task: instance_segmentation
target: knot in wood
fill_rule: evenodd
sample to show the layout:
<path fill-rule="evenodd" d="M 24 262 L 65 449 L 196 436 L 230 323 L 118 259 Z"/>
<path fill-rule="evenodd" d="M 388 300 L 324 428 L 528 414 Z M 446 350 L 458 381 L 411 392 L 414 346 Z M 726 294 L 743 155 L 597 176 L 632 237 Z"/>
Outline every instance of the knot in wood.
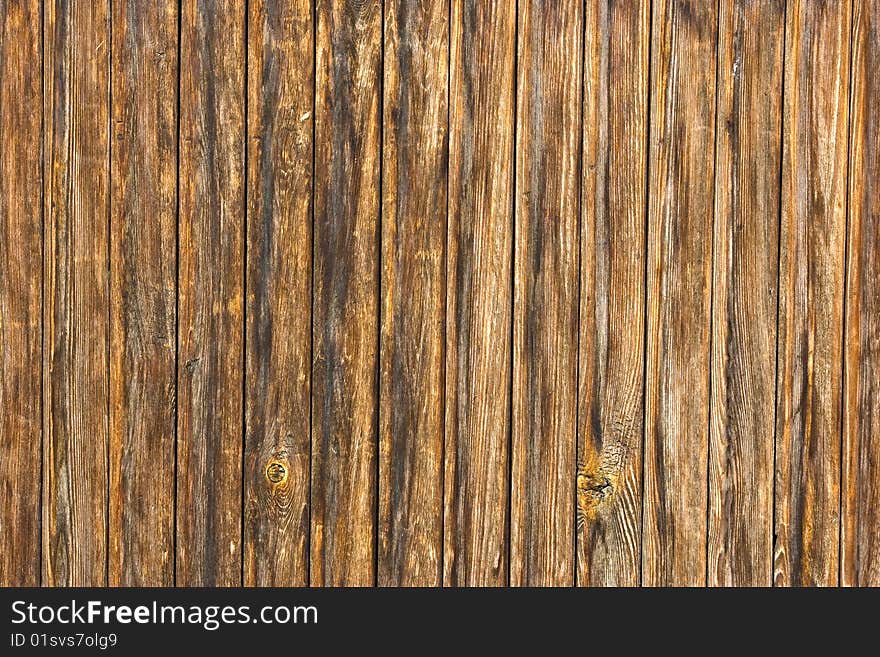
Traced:
<path fill-rule="evenodd" d="M 287 477 L 287 470 L 284 464 L 276 461 L 270 463 L 267 467 L 266 472 L 266 476 L 269 481 L 276 484 L 283 482 Z"/>

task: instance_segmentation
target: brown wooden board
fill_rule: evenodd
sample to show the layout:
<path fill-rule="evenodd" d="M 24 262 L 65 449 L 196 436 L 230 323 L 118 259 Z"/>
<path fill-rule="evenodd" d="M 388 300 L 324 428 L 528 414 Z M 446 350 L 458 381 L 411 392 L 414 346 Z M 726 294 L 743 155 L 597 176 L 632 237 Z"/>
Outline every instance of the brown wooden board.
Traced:
<path fill-rule="evenodd" d="M 312 585 L 370 585 L 375 584 L 378 446 L 378 370 L 379 342 L 380 214 L 382 35 L 382 3 L 378 0 L 319 0 L 316 7 L 315 194 L 313 316 L 311 533 L 310 568 Z"/>
<path fill-rule="evenodd" d="M 785 19 L 785 3 L 780 0 L 743 1 L 729 0 L 720 4 L 719 33 L 727 36 L 719 40 L 717 94 L 718 99 L 715 195 L 709 480 L 708 584 L 716 586 L 770 586 L 772 572 L 773 510 L 773 446 L 776 381 L 776 338 L 781 152 L 782 82 Z"/>
<path fill-rule="evenodd" d="M 642 571 L 643 584 L 653 586 L 701 586 L 706 582 L 708 424 L 709 418 L 709 354 L 714 174 L 717 8 L 714 3 L 684 0 L 658 0 L 653 3 L 652 16 L 647 305 L 647 340 Z"/>
<path fill-rule="evenodd" d="M 244 5 L 213 0 L 191 0 L 181 5 L 180 59 L 179 250 L 178 399 L 176 545 L 176 584 L 184 586 L 235 586 L 241 583 L 243 413 L 242 408 L 243 348 L 244 226 L 245 222 L 244 173 L 245 128 L 244 123 L 245 22 Z"/>
<path fill-rule="evenodd" d="M 851 114 L 850 118 L 848 244 L 845 335 L 844 431 L 843 494 L 840 584 L 848 586 L 880 586 L 880 77 L 880 3 L 876 0 L 856 0 L 853 5 Z"/>
<path fill-rule="evenodd" d="M 43 335 L 42 330 L 43 239 L 42 232 L 43 165 L 41 3 L 34 1 L 0 2 L 0 502 L 3 510 L 0 516 L 0 585 L 37 586 L 41 584 L 41 480 Z"/>
<path fill-rule="evenodd" d="M 110 169 L 111 191 L 109 229 L 110 251 L 110 430 L 108 584 L 114 586 L 171 586 L 174 582 L 175 449 L 177 321 L 177 156 L 178 14 L 176 2 L 132 3 L 114 0 L 111 9 L 111 84 Z"/>
<path fill-rule="evenodd" d="M 447 294 L 446 439 L 444 481 L 444 585 L 508 585 L 509 533 L 512 293 L 515 87 L 516 4 L 507 2 L 487 3 L 476 0 L 452 0 L 450 21 L 449 198 L 447 260 Z"/>
<path fill-rule="evenodd" d="M 448 0 L 414 3 L 404 0 L 385 1 L 381 290 L 381 354 L 380 358 L 378 584 L 439 586 L 442 576 L 442 548 L 445 340 L 448 126 L 449 5 Z"/>
<path fill-rule="evenodd" d="M 583 4 L 580 0 L 546 3 L 541 0 L 526 0 L 518 4 L 515 200 L 513 369 L 512 391 L 510 584 L 516 586 L 562 586 L 574 584 L 574 499 L 572 487 L 577 441 L 577 369 L 580 182 Z"/>
<path fill-rule="evenodd" d="M 102 586 L 107 581 L 108 491 L 109 318 L 108 314 L 109 122 L 109 74 L 110 64 L 109 1 L 85 3 L 48 3 L 44 5 L 45 72 L 44 123 L 45 128 L 44 289 L 43 325 L 45 334 L 43 487 L 43 584 L 58 586 Z"/>
<path fill-rule="evenodd" d="M 314 33 L 311 3 L 304 0 L 277 3 L 273 0 L 255 0 L 249 4 L 248 28 L 247 255 L 247 363 L 244 383 L 246 416 L 243 575 L 245 585 L 299 586 L 308 584 L 309 502 L 311 437 L 310 422 L 312 246 L 312 198 Z"/>
<path fill-rule="evenodd" d="M 779 259 L 778 369 L 777 397 L 774 582 L 778 585 L 837 585 L 839 572 L 843 300 L 846 217 L 847 136 L 850 47 L 850 2 L 818 3 L 794 0 L 787 5 L 783 142 L 782 201 Z"/>
<path fill-rule="evenodd" d="M 577 584 L 584 586 L 638 586 L 640 579 L 643 442 L 644 434 L 644 358 L 646 259 L 646 183 L 647 179 L 650 22 L 650 3 L 622 3 L 593 0 L 586 3 L 584 54 L 582 201 L 580 244 L 579 379 L 577 501 Z"/>

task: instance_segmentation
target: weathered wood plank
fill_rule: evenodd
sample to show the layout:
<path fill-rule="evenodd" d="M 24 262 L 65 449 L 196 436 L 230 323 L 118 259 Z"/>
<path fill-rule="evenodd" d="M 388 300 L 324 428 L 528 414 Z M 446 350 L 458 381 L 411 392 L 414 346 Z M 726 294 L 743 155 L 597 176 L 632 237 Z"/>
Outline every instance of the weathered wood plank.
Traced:
<path fill-rule="evenodd" d="M 45 98 L 44 102 L 45 148 L 44 235 L 44 317 L 45 352 L 44 393 L 43 585 L 56 586 L 103 586 L 107 576 L 108 464 L 109 343 L 108 294 L 109 130 L 109 1 L 82 3 L 49 2 L 44 5 Z"/>
<path fill-rule="evenodd" d="M 0 501 L 3 511 L 0 527 L 0 586 L 40 586 L 40 508 L 41 482 L 40 471 L 42 428 L 41 406 L 42 358 L 42 184 L 42 78 L 41 3 L 33 1 L 0 2 L 0 173 L 0 410 Z"/>
<path fill-rule="evenodd" d="M 841 427 L 843 298 L 846 207 L 847 136 L 850 49 L 850 3 L 791 1 L 787 8 L 783 145 L 782 212 L 780 231 L 775 517 L 774 583 L 778 585 L 834 585 L 838 584 L 840 520 L 839 514 Z"/>
<path fill-rule="evenodd" d="M 581 240 L 578 433 L 579 437 L 577 486 L 578 526 L 577 538 L 578 584 L 586 586 L 637 586 L 640 579 L 644 388 L 646 185 L 648 142 L 648 91 L 650 31 L 650 3 L 622 3 L 605 0 L 591 0 L 586 3 Z"/>
<path fill-rule="evenodd" d="M 706 575 L 706 541 L 709 381 L 709 353 L 713 204 L 713 165 L 717 20 L 715 3 L 686 0 L 658 0 L 653 3 L 652 33 L 649 219 L 648 223 L 648 314 L 643 539 L 643 582 L 647 585 L 704 585 Z"/>
<path fill-rule="evenodd" d="M 778 228 L 785 3 L 781 0 L 726 0 L 720 4 L 719 31 L 718 99 L 713 286 L 712 381 L 709 481 L 708 584 L 718 586 L 770 586 L 772 572 L 773 494 L 773 444 L 776 372 L 775 365 L 778 265 Z"/>
<path fill-rule="evenodd" d="M 510 584 L 518 586 L 571 586 L 574 582 L 575 556 L 574 552 L 575 506 L 572 488 L 577 452 L 577 380 L 579 240 L 583 7 L 582 0 L 555 2 L 526 0 L 518 6 L 514 278 L 513 357 Z"/>
<path fill-rule="evenodd" d="M 249 4 L 248 91 L 247 357 L 245 385 L 246 404 L 244 540 L 244 585 L 302 586 L 308 583 L 310 455 L 310 428 L 313 102 L 313 27 L 311 3 L 306 0 L 255 0 Z"/>
<path fill-rule="evenodd" d="M 242 462 L 243 293 L 244 231 L 244 70 L 244 5 L 213 0 L 193 0 L 181 6 L 179 225 L 179 318 L 177 528 L 176 584 L 181 585 L 235 586 L 241 582 Z"/>
<path fill-rule="evenodd" d="M 112 84 L 110 263 L 110 426 L 109 553 L 108 583 L 112 586 L 171 586 L 174 581 L 174 538 L 176 361 L 177 119 L 178 29 L 177 2 L 133 3 L 115 0 L 112 5 Z"/>
<path fill-rule="evenodd" d="M 515 2 L 484 3 L 477 0 L 454 0 L 451 5 L 449 202 L 448 223 L 446 434 L 444 489 L 444 585 L 504 585 L 508 584 L 509 498 L 509 466 L 512 299 L 513 193 L 516 19 Z"/>
<path fill-rule="evenodd" d="M 438 0 L 420 4 L 402 0 L 388 0 L 385 5 L 384 135 L 383 144 L 380 417 L 378 584 L 439 586 L 442 576 L 442 548 L 445 328 L 448 133 L 448 1 Z"/>
<path fill-rule="evenodd" d="M 853 10 L 853 18 L 849 176 L 849 226 L 846 304 L 844 429 L 844 474 L 841 570 L 841 584 L 849 586 L 880 586 L 880 77 L 880 0 L 855 0 Z"/>
<path fill-rule="evenodd" d="M 311 581 L 312 585 L 372 585 L 375 581 L 377 478 L 377 393 L 379 297 L 381 75 L 382 3 L 378 0 L 319 1 L 317 6 L 314 269 L 314 283 L 312 423 L 314 440 L 312 468 Z"/>

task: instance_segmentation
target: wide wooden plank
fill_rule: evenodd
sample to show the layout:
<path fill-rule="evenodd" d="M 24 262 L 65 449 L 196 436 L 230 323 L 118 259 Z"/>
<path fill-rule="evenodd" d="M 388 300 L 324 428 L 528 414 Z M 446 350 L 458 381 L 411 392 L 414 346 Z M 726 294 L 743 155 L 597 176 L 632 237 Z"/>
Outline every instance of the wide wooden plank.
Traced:
<path fill-rule="evenodd" d="M 246 410 L 243 576 L 245 585 L 299 586 L 308 584 L 309 497 L 310 475 L 311 281 L 312 252 L 313 22 L 309 0 L 256 0 L 249 4 L 248 39 L 248 129 L 247 308 L 245 400 Z"/>
<path fill-rule="evenodd" d="M 477 0 L 454 0 L 451 5 L 450 36 L 450 91 L 447 286 L 446 440 L 444 478 L 444 585 L 504 585 L 508 584 L 510 455 L 513 205 L 516 15 L 515 2 L 488 3 Z"/>
<path fill-rule="evenodd" d="M 577 0 L 558 2 L 526 0 L 518 6 L 514 279 L 511 507 L 510 584 L 518 586 L 571 586 L 574 581 L 574 499 L 571 474 L 575 471 L 577 444 L 578 267 L 579 246 L 583 1 Z"/>
<path fill-rule="evenodd" d="M 114 586 L 169 586 L 173 583 L 176 405 L 175 364 L 176 360 L 177 120 L 178 25 L 177 2 L 133 3 L 115 0 L 112 6 L 112 82 L 110 262 L 110 425 L 109 555 L 108 584 Z"/>
<path fill-rule="evenodd" d="M 650 3 L 622 3 L 605 0 L 587 1 L 585 35 L 580 290 L 577 507 L 577 584 L 585 586 L 638 586 L 640 578 L 643 445 L 646 221 L 650 22 Z"/>
<path fill-rule="evenodd" d="M 843 494 L 841 556 L 841 584 L 848 586 L 880 586 L 880 76 L 880 0 L 855 0 L 853 9 L 851 100 L 849 170 L 848 257 L 846 303 Z"/>
<path fill-rule="evenodd" d="M 244 235 L 244 71 L 244 5 L 216 0 L 191 0 L 181 4 L 180 69 L 179 256 L 179 314 L 177 526 L 176 581 L 177 585 L 235 586 L 241 582 L 242 462 L 242 426 Z"/>
<path fill-rule="evenodd" d="M 311 584 L 316 585 L 372 585 L 375 581 L 378 425 L 377 377 L 379 344 L 379 295 L 381 75 L 382 3 L 378 0 L 320 0 L 317 6 L 316 45 L 314 282 L 312 423 L 313 429 L 311 548 Z"/>
<path fill-rule="evenodd" d="M 41 118 L 42 88 L 41 3 L 34 1 L 0 2 L 0 173 L 0 409 L 0 501 L 3 511 L 0 527 L 0 586 L 38 586 L 40 582 L 40 505 L 41 483 L 40 471 L 42 428 L 41 405 L 42 313 L 42 122 Z"/>
<path fill-rule="evenodd" d="M 46 341 L 44 387 L 43 585 L 98 586 L 106 585 L 107 569 L 108 472 L 109 334 L 108 304 L 109 120 L 109 1 L 84 3 L 45 3 L 44 8 L 45 96 L 44 105 L 45 144 L 44 241 L 44 333 Z"/>
<path fill-rule="evenodd" d="M 713 206 L 713 165 L 717 20 L 715 3 L 692 0 L 658 0 L 653 3 L 651 69 L 650 181 L 648 227 L 648 315 L 643 540 L 643 583 L 647 585 L 704 585 L 706 575 L 706 541 L 709 381 L 709 355 Z"/>
<path fill-rule="evenodd" d="M 785 5 L 784 0 L 726 0 L 720 4 L 719 29 L 718 100 L 714 242 L 709 491 L 708 584 L 719 586 L 770 586 L 772 569 L 773 495 L 773 444 L 776 372 L 775 363 L 777 305 L 779 181 L 781 161 L 781 127 Z"/>
<path fill-rule="evenodd" d="M 446 0 L 414 3 L 404 0 L 389 0 L 385 3 L 382 222 L 380 422 L 378 584 L 438 586 L 442 579 L 443 429 L 443 396 L 445 344 L 447 163 L 448 159 L 447 111 L 449 42 L 448 38 L 449 4 Z"/>
<path fill-rule="evenodd" d="M 774 584 L 781 585 L 837 585 L 839 567 L 843 301 L 846 212 L 847 138 L 850 55 L 850 2 L 821 3 L 793 0 L 787 7 L 781 225 L 780 229 L 775 514 Z"/>

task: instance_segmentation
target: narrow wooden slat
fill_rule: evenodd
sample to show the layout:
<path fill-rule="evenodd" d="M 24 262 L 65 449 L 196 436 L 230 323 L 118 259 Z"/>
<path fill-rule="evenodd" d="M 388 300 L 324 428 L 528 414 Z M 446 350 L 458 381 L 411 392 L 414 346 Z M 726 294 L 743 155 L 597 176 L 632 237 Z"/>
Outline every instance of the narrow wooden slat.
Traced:
<path fill-rule="evenodd" d="M 241 583 L 242 422 L 244 205 L 244 5 L 213 0 L 192 0 L 181 5 L 179 224 L 179 313 L 177 529 L 177 585 L 235 586 Z"/>
<path fill-rule="evenodd" d="M 515 209 L 513 362 L 510 583 L 517 586 L 571 586 L 575 580 L 573 480 L 577 447 L 577 399 L 578 282 L 580 185 L 583 1 L 550 2 L 526 0 L 518 5 L 516 175 Z"/>
<path fill-rule="evenodd" d="M 378 581 L 380 585 L 440 585 L 442 576 L 443 432 L 443 395 L 445 343 L 445 273 L 448 140 L 447 127 L 449 2 L 445 0 L 415 3 L 404 0 L 387 0 L 385 7 L 384 133 L 383 142 L 380 421 Z"/>
<path fill-rule="evenodd" d="M 651 69 L 650 179 L 648 229 L 648 314 L 643 540 L 643 582 L 647 585 L 704 585 L 706 575 L 706 541 L 709 381 L 709 355 L 713 198 L 713 165 L 717 20 L 715 3 L 689 0 L 657 0 L 653 3 Z"/>
<path fill-rule="evenodd" d="M 111 72 L 112 85 L 110 263 L 110 436 L 109 553 L 108 584 L 115 586 L 169 586 L 173 584 L 174 538 L 176 359 L 176 218 L 178 22 L 177 2 L 135 3 L 114 0 L 111 10 L 112 25 Z"/>
<path fill-rule="evenodd" d="M 516 3 L 509 2 L 488 3 L 477 0 L 453 0 L 451 7 L 449 196 L 447 264 L 447 331 L 446 436 L 444 489 L 444 585 L 504 585 L 508 583 L 510 390 L 511 362 L 514 122 Z"/>
<path fill-rule="evenodd" d="M 880 586 L 880 76 L 880 0 L 855 0 L 853 10 L 852 69 L 849 170 L 849 227 L 846 305 L 844 434 L 844 479 L 841 569 L 841 584 L 849 586 Z"/>
<path fill-rule="evenodd" d="M 49 2 L 44 5 L 45 100 L 44 105 L 45 144 L 44 325 L 46 344 L 44 382 L 44 409 L 43 584 L 55 586 L 103 586 L 107 577 L 108 457 L 108 289 L 109 133 L 109 1 L 82 3 Z"/>
<path fill-rule="evenodd" d="M 642 467 L 643 453 L 646 202 L 646 174 L 648 143 L 648 89 L 651 4 L 590 0 L 586 5 L 584 84 L 580 291 L 579 378 L 577 502 L 578 506 L 577 581 L 582 586 L 635 586 L 639 584 L 641 551 Z"/>
<path fill-rule="evenodd" d="M 312 9 L 309 0 L 254 0 L 249 4 L 248 93 L 247 356 L 245 385 L 246 405 L 244 543 L 244 585 L 302 586 L 308 583 L 310 452 L 311 297 L 312 235 L 313 38 Z"/>
<path fill-rule="evenodd" d="M 780 233 L 776 456 L 774 584 L 781 585 L 834 585 L 838 584 L 840 520 L 839 496 L 841 435 L 843 295 L 846 210 L 847 137 L 850 54 L 850 2 L 791 1 L 787 8 L 783 145 L 782 210 Z"/>
<path fill-rule="evenodd" d="M 773 443 L 776 374 L 775 361 L 777 307 L 779 187 L 785 0 L 725 0 L 720 6 L 718 96 L 713 287 L 712 388 L 710 444 L 708 584 L 719 586 L 770 586 L 772 569 L 773 495 Z"/>
<path fill-rule="evenodd" d="M 40 471 L 42 424 L 41 410 L 42 306 L 42 123 L 41 119 L 42 89 L 41 3 L 33 1 L 0 2 L 0 172 L 0 410 L 0 502 L 3 512 L 0 528 L 0 586 L 38 586 L 40 582 Z"/>
<path fill-rule="evenodd" d="M 379 0 L 319 0 L 317 7 L 316 58 L 315 219 L 312 422 L 313 434 L 311 548 L 311 583 L 315 585 L 372 585 L 375 581 L 377 477 L 377 380 L 379 293 L 381 74 L 382 4 Z"/>

